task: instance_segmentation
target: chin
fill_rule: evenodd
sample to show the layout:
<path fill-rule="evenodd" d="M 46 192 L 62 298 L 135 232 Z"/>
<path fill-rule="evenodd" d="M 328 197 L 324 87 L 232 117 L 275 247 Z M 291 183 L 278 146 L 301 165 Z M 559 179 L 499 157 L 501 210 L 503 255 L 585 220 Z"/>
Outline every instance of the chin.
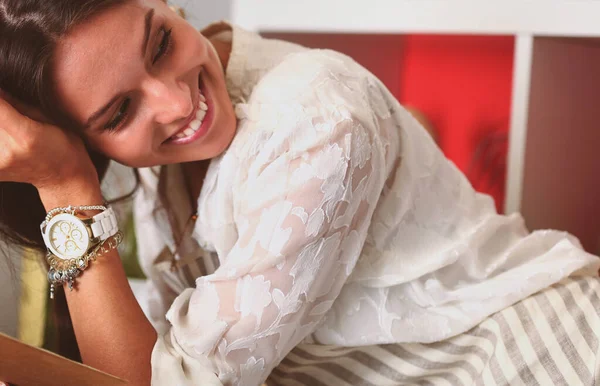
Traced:
<path fill-rule="evenodd" d="M 218 156 L 225 152 L 229 147 L 233 141 L 237 132 L 237 126 L 234 122 L 234 124 L 228 125 L 225 131 L 226 131 L 225 135 L 223 135 L 223 140 L 217 156 Z"/>
<path fill-rule="evenodd" d="M 221 120 L 225 122 L 216 122 L 213 134 L 216 138 L 214 140 L 206 141 L 210 143 L 209 147 L 205 147 L 202 152 L 205 160 L 219 157 L 229 148 L 237 132 L 237 121 L 234 115 Z"/>

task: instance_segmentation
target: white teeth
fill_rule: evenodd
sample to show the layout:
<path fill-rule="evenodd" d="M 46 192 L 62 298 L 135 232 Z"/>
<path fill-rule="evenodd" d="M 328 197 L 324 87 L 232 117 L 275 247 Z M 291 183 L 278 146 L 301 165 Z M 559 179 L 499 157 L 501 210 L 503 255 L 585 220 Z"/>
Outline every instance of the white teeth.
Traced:
<path fill-rule="evenodd" d="M 194 132 L 198 130 L 200 127 L 202 122 L 200 121 L 202 120 L 195 120 L 191 122 L 190 127 Z"/>
<path fill-rule="evenodd" d="M 207 114 L 208 106 L 206 103 L 206 99 L 204 95 L 200 94 L 199 108 L 196 114 L 196 119 L 191 122 L 188 128 L 184 131 L 177 134 L 172 137 L 175 139 L 180 139 L 191 136 L 197 131 L 198 131 L 201 126 L 203 121 Z"/>

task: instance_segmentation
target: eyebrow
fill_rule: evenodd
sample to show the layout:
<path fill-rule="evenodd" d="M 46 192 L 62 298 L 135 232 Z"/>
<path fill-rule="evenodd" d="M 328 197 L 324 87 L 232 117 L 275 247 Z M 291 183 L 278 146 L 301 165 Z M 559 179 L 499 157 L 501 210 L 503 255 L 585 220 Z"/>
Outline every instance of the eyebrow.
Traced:
<path fill-rule="evenodd" d="M 155 12 L 153 8 L 146 14 L 145 19 L 145 33 L 142 48 L 142 58 L 145 58 L 148 44 L 150 36 L 152 24 L 152 20 Z"/>
<path fill-rule="evenodd" d="M 145 59 L 148 44 L 150 39 L 150 35 L 152 27 L 152 21 L 155 13 L 154 9 L 150 9 L 145 16 L 144 25 L 144 38 L 142 44 L 142 51 L 141 49 L 142 59 Z M 118 94 L 111 99 L 106 105 L 91 115 L 85 125 L 85 128 L 89 128 L 92 124 L 107 112 L 120 98 L 122 94 Z"/>

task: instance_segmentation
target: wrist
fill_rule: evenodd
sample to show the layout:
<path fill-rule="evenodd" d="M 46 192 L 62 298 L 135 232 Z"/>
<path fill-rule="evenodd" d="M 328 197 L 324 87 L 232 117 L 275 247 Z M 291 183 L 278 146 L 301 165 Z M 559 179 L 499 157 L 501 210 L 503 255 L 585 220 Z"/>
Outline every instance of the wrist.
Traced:
<path fill-rule="evenodd" d="M 47 212 L 58 207 L 76 206 L 97 205 L 102 205 L 104 201 L 102 196 L 99 182 L 93 179 L 72 179 L 59 184 L 47 185 L 38 188 L 40 198 Z"/>

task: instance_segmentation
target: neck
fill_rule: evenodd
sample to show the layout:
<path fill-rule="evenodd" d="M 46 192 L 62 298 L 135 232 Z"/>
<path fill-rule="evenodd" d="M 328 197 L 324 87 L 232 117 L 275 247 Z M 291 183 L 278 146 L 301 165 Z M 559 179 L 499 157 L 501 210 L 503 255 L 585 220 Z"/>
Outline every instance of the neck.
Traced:
<path fill-rule="evenodd" d="M 200 194 L 210 161 L 209 159 L 204 161 L 200 161 L 185 163 L 181 164 L 183 174 L 186 186 L 186 189 L 189 195 L 193 210 L 197 211 L 197 201 Z"/>

